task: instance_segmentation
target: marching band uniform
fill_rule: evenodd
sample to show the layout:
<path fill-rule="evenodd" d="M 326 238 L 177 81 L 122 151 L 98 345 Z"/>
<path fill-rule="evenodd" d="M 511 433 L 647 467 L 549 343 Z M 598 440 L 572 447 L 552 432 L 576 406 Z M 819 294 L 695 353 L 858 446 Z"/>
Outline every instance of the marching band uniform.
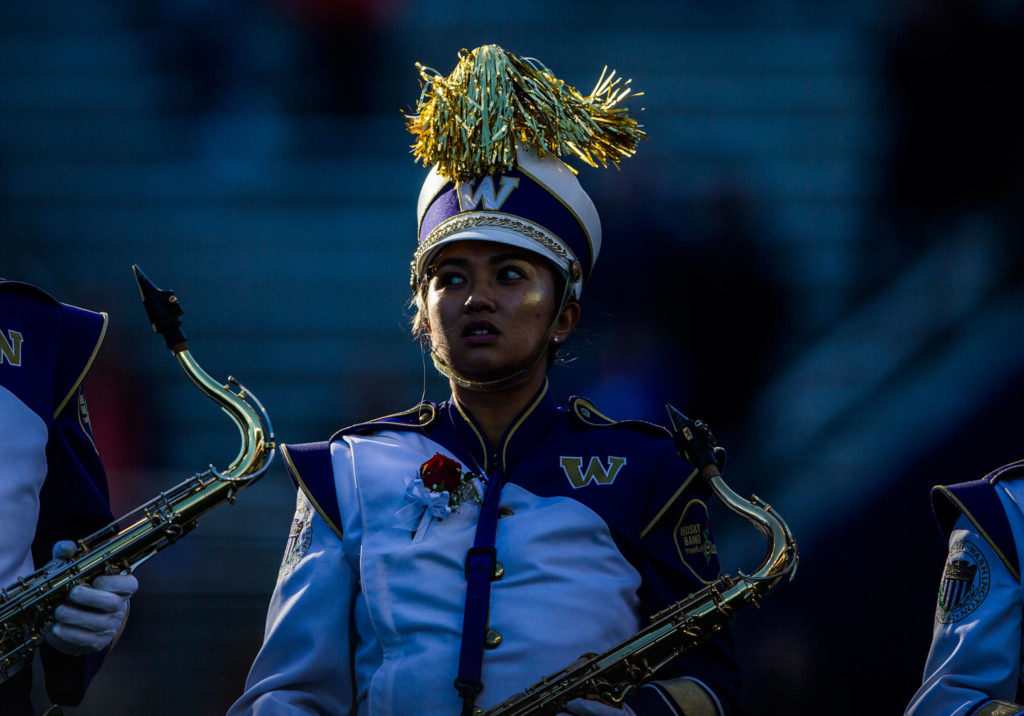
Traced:
<path fill-rule="evenodd" d="M 600 652 L 632 636 L 656 612 L 716 579 L 720 571 L 705 504 L 709 491 L 677 453 L 665 430 L 645 423 L 610 421 L 583 399 L 559 409 L 545 387 L 491 455 L 474 420 L 453 399 L 439 405 L 424 403 L 407 412 L 341 431 L 325 443 L 287 446 L 282 451 L 300 491 L 290 539 L 268 617 L 264 645 L 251 670 L 245 694 L 230 714 L 458 714 L 460 700 L 452 686 L 462 624 L 466 553 L 472 542 L 479 506 L 465 501 L 449 517 L 424 519 L 409 491 L 422 465 L 436 453 L 451 457 L 482 480 L 502 481 L 496 552 L 498 573 L 491 586 L 490 628 L 479 707 L 487 709 L 588 652 Z M 721 714 L 735 712 L 736 670 L 730 636 L 724 632 L 673 665 L 668 676 L 687 675 L 713 695 Z M 660 694 L 647 687 L 643 698 L 662 701 Z"/>
<path fill-rule="evenodd" d="M 924 671 L 924 681 L 907 708 L 906 715 L 1005 716 L 1024 712 L 1015 702 L 1022 677 L 1022 608 L 1024 593 L 1020 576 L 1019 549 L 1024 543 L 1024 460 L 999 469 L 980 480 L 932 490 L 933 507 L 940 526 L 949 539 L 949 550 L 938 597 L 932 643 Z"/>
<path fill-rule="evenodd" d="M 286 446 L 282 451 L 300 491 L 290 539 L 268 615 L 265 640 L 230 716 L 453 714 L 488 708 L 589 652 L 601 652 L 635 634 L 653 614 L 705 585 L 720 573 L 706 509 L 707 489 L 677 453 L 667 431 L 648 424 L 610 421 L 582 398 L 558 408 L 544 382 L 517 417 L 512 415 L 502 438 L 489 446 L 485 430 L 457 396 L 502 392 L 538 379 L 562 336 L 556 330 L 593 268 L 602 241 L 597 210 L 562 157 L 569 153 L 593 165 L 629 157 L 644 134 L 618 103 L 631 93 L 609 74 L 587 99 L 540 67 L 491 45 L 465 53 L 449 78 L 420 66 L 426 89 L 408 129 L 418 137 L 413 153 L 431 167 L 418 200 L 418 247 L 412 263 L 412 283 L 421 320 L 434 260 L 453 242 L 470 241 L 490 248 L 489 263 L 501 263 L 505 245 L 540 258 L 564 289 L 552 323 L 524 367 L 506 359 L 500 376 L 478 381 L 460 373 L 448 349 L 430 350 L 434 365 L 453 385 L 452 398 L 341 431 L 327 442 Z M 727 630 L 658 673 L 667 681 L 640 689 L 622 711 L 599 704 L 600 709 L 625 714 L 680 716 L 680 699 L 727 714 L 737 713 L 737 670 Z M 438 463 L 458 476 L 440 493 L 425 482 Z"/>
<path fill-rule="evenodd" d="M 42 291 L 25 283 L 0 280 L 0 499 L 0 587 L 5 587 L 50 560 L 50 550 L 57 541 L 82 538 L 112 520 L 105 473 L 94 443 L 81 384 L 103 340 L 108 316 L 61 303 Z M 40 649 L 49 694 L 55 703 L 78 704 L 103 655 L 80 657 L 65 655 L 44 644 Z M 30 668 L 23 668 L 0 685 L 0 712 L 7 714 L 29 709 Z"/>

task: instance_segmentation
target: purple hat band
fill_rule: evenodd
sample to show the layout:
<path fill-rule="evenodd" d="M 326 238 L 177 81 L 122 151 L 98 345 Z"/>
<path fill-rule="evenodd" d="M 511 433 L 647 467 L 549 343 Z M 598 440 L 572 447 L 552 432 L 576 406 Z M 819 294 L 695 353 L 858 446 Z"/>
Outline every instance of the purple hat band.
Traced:
<path fill-rule="evenodd" d="M 474 212 L 499 213 L 523 219 L 544 229 L 555 236 L 566 246 L 581 265 L 585 277 L 589 276 L 593 261 L 593 252 L 586 230 L 578 217 L 545 187 L 526 174 L 514 169 L 506 174 L 486 176 L 471 183 L 447 183 L 432 201 L 424 213 L 419 228 L 419 244 L 421 248 L 430 238 L 430 244 L 441 238 L 430 236 L 441 224 L 459 215 Z M 460 203 L 460 186 L 463 199 Z"/>

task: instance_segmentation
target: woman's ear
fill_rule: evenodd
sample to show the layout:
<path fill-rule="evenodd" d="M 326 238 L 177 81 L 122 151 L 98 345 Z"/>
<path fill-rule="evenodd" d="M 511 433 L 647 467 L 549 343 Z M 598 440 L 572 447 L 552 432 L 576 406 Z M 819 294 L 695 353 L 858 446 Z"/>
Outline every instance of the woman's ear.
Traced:
<path fill-rule="evenodd" d="M 554 324 L 552 335 L 553 342 L 561 344 L 565 341 L 575 328 L 579 321 L 581 313 L 580 303 L 571 300 L 562 310 L 557 317 Z"/>

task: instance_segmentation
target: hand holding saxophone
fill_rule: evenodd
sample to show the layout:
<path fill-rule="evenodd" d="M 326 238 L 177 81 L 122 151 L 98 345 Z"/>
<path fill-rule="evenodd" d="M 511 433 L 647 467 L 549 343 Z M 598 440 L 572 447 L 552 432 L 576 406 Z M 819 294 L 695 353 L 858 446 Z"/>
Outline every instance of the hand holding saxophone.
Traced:
<path fill-rule="evenodd" d="M 138 589 L 138 580 L 133 574 L 113 574 L 97 576 L 90 585 L 82 584 L 71 589 L 66 602 L 54 609 L 54 622 L 45 626 L 42 631 L 46 642 L 56 649 L 66 654 L 81 655 L 98 652 L 108 648 L 123 628 L 127 618 L 130 599 Z M 77 548 L 74 542 L 65 540 L 55 543 L 48 568 L 57 569 L 67 564 L 76 553 Z"/>

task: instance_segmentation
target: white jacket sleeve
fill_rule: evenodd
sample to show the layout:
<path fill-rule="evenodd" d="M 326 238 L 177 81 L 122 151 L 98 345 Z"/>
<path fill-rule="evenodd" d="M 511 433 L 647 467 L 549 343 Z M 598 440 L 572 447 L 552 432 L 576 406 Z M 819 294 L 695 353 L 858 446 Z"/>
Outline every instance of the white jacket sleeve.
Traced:
<path fill-rule="evenodd" d="M 1020 583 L 1010 574 L 993 549 L 966 518 L 961 515 L 950 535 L 949 550 L 941 581 L 932 642 L 925 668 L 923 683 L 907 708 L 906 716 L 965 716 L 990 699 L 1013 701 L 1020 671 L 1022 632 L 1022 596 Z"/>
<path fill-rule="evenodd" d="M 342 542 L 315 510 L 300 489 L 296 513 L 280 574 L 270 603 L 263 644 L 248 675 L 243 696 L 229 709 L 228 716 L 290 716 L 299 714 L 345 716 L 351 713 L 354 700 L 353 670 L 350 641 L 353 637 L 352 611 L 359 580 L 343 554 Z"/>

